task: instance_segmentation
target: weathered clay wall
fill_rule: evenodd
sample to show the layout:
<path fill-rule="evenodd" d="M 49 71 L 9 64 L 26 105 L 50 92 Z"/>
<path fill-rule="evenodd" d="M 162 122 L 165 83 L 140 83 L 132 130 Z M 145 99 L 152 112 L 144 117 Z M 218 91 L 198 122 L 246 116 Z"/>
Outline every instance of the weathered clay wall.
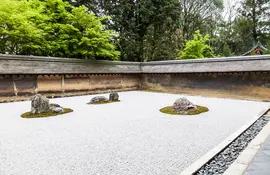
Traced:
<path fill-rule="evenodd" d="M 64 76 L 62 75 L 57 75 L 53 76 L 47 75 L 38 75 L 37 78 L 37 91 L 40 92 L 52 93 L 55 92 L 63 92 L 65 91 L 64 82 Z"/>
<path fill-rule="evenodd" d="M 37 93 L 45 94 L 49 96 L 61 96 L 78 95 L 92 93 L 99 93 L 113 91 L 135 90 L 139 88 L 141 83 L 140 74 L 141 72 L 140 63 L 109 61 L 95 61 L 61 58 L 27 56 L 9 55 L 0 55 L 0 102 L 9 99 L 6 101 L 14 101 L 12 99 L 17 99 L 23 96 L 31 96 Z"/>
<path fill-rule="evenodd" d="M 0 76 L 0 96 L 11 96 L 15 95 L 14 84 L 14 82 L 12 78 L 10 77 L 5 77 L 1 76 L 3 77 Z"/>
<path fill-rule="evenodd" d="M 184 93 L 196 95 L 210 96 L 223 97 L 238 97 L 244 99 L 255 99 L 270 100 L 270 72 L 236 72 L 234 73 L 194 73 L 172 74 L 144 74 L 142 77 L 142 88 L 154 90 L 159 91 L 164 91 L 176 93 Z"/>
<path fill-rule="evenodd" d="M 257 99 L 270 100 L 269 96 L 270 92 L 270 55 L 243 57 L 217 58 L 208 59 L 163 61 L 142 63 L 126 62 L 96 61 L 83 60 L 60 58 L 25 56 L 9 55 L 0 55 L 0 102 L 2 97 L 20 97 L 24 95 L 32 95 L 36 93 L 47 94 L 53 94 L 57 96 L 68 95 L 71 93 L 76 94 L 85 92 L 98 93 L 108 92 L 112 90 L 119 91 L 139 89 L 146 89 L 178 93 L 186 93 L 190 94 L 220 97 L 233 97 L 249 99 Z"/>
<path fill-rule="evenodd" d="M 5 96 L 3 97 L 11 96 L 32 95 L 36 93 L 46 94 L 55 93 L 61 94 L 62 93 L 82 91 L 87 91 L 108 90 L 106 91 L 115 90 L 136 89 L 140 87 L 141 80 L 140 79 L 140 75 L 136 74 L 128 75 L 122 74 L 124 75 L 118 74 L 114 75 L 112 74 L 108 75 L 104 75 L 100 74 L 101 75 L 10 75 L 0 76 L 0 96 Z"/>

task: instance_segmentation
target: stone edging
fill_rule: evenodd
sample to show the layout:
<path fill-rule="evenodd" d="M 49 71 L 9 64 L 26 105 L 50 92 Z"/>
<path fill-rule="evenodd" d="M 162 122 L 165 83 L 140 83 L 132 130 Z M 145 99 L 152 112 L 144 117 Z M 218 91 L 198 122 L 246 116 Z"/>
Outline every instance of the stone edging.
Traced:
<path fill-rule="evenodd" d="M 242 175 L 248 167 L 249 165 L 252 161 L 254 157 L 261 147 L 262 145 L 268 137 L 270 133 L 270 121 L 262 130 L 248 145 L 248 146 L 239 156 L 229 168 L 225 171 L 224 175 Z"/>
<path fill-rule="evenodd" d="M 270 55 L 261 55 L 257 56 L 243 56 L 225 57 L 219 58 L 195 59 L 180 60 L 176 60 L 158 61 L 142 62 L 140 63 L 142 66 L 151 65 L 159 65 L 176 64 L 181 64 L 198 63 L 215 62 L 225 62 L 240 61 L 244 61 L 261 60 L 266 60 L 270 59 Z"/>
<path fill-rule="evenodd" d="M 72 58 L 54 57 L 36 56 L 18 55 L 0 54 L 0 60 L 13 60 L 30 61 L 49 62 L 65 62 L 76 63 L 95 64 L 104 64 L 115 65 L 113 64 L 120 65 L 135 65 L 139 66 L 141 64 L 138 62 L 120 61 L 99 60 L 95 60 L 77 59 Z"/>
<path fill-rule="evenodd" d="M 0 54 L 0 60 L 18 60 L 33 61 L 54 62 L 81 62 L 95 64 L 129 64 L 142 66 L 149 65 L 157 65 L 178 64 L 198 63 L 215 62 L 226 62 L 237 61 L 266 60 L 270 59 L 270 55 L 266 55 L 246 56 L 238 56 L 228 57 L 216 58 L 200 59 L 180 60 L 172 60 L 160 61 L 140 62 L 120 61 L 97 60 L 76 59 L 72 58 L 56 57 L 36 56 L 20 55 Z"/>
<path fill-rule="evenodd" d="M 0 74 L 71 74 L 78 73 L 76 74 L 91 73 L 111 73 L 109 74 L 118 73 L 156 74 L 177 73 L 208 73 L 249 72 L 262 72 L 270 70 L 270 55 L 254 56 L 244 56 L 221 58 L 198 59 L 186 60 L 172 60 L 164 61 L 142 62 L 113 61 L 99 60 L 71 59 L 65 58 L 36 56 L 12 55 L 0 54 Z"/>
<path fill-rule="evenodd" d="M 267 107 L 267 108 L 262 111 L 257 115 L 249 122 L 243 126 L 238 130 L 234 133 L 225 139 L 225 140 L 208 152 L 203 156 L 188 167 L 180 174 L 182 175 L 191 175 L 197 172 L 200 168 L 206 164 L 212 159 L 219 153 L 222 151 L 230 144 L 240 135 L 244 132 L 252 125 L 262 116 L 269 110 L 270 106 Z"/>

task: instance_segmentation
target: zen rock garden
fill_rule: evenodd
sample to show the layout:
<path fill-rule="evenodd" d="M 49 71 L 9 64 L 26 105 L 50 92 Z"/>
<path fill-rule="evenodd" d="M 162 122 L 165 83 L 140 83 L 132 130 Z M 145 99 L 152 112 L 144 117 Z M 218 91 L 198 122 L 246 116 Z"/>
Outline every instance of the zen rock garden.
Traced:
<path fill-rule="evenodd" d="M 0 107 L 2 114 L 0 118 L 0 156 L 0 174 L 25 174 L 29 175 L 44 174 L 100 174 L 104 175 L 119 174 L 180 174 L 193 163 L 222 142 L 228 137 L 251 120 L 266 107 L 268 107 L 268 103 L 250 101 L 194 96 L 175 94 L 135 91 L 129 91 L 102 95 L 89 95 L 49 99 L 39 94 L 34 96 L 30 102 L 25 101 L 10 103 L 1 103 Z M 210 174 L 214 171 L 222 171 L 217 164 L 214 168 L 210 162 L 212 168 L 206 167 L 200 170 L 203 174 Z M 207 106 L 210 111 L 193 116 L 188 115 L 201 112 L 199 106 Z M 164 111 L 177 116 L 164 114 L 158 110 L 166 106 L 170 106 Z M 246 142 L 246 138 L 240 140 L 240 144 L 234 144 L 242 147 L 242 143 Z M 217 155 L 216 163 L 225 162 Z M 105 105 L 87 105 L 90 101 L 94 103 Z M 109 102 L 120 101 L 119 103 L 105 104 Z M 225 166 L 230 165 L 226 160 Z M 237 155 L 235 150 L 232 155 Z M 72 108 L 68 112 L 67 107 Z M 238 147 L 233 149 L 238 150 Z"/>
<path fill-rule="evenodd" d="M 68 113 L 73 111 L 72 109 L 66 108 L 61 107 L 59 104 L 49 103 L 49 99 L 39 94 L 36 94 L 31 100 L 31 111 L 29 112 L 27 112 L 21 115 L 22 118 L 37 118 L 54 116 L 63 114 Z"/>
<path fill-rule="evenodd" d="M 195 105 L 187 99 L 185 98 L 180 98 L 176 100 L 172 106 L 168 106 L 161 109 L 159 110 L 163 113 L 175 115 L 194 115 L 209 111 L 208 110 L 208 108 L 203 106 Z"/>
<path fill-rule="evenodd" d="M 118 93 L 114 92 L 109 94 L 109 98 L 107 98 L 103 96 L 99 96 L 93 97 L 89 103 L 86 104 L 104 104 L 116 102 L 120 102 Z"/>
<path fill-rule="evenodd" d="M 49 99 L 39 94 L 36 94 L 31 100 L 31 111 L 25 113 L 20 116 L 23 118 L 37 118 L 54 116 L 72 112 L 73 110 L 68 108 L 64 108 L 58 104 L 53 103 L 49 103 Z M 203 106 L 195 105 L 187 99 L 185 98 L 180 98 L 176 100 L 172 106 L 168 106 L 161 109 L 160 108 L 160 112 L 167 114 L 176 115 L 196 115 L 208 111 L 208 108 Z M 120 102 L 118 93 L 114 92 L 109 94 L 109 99 L 104 96 L 96 96 L 92 98 L 88 104 L 104 104 L 116 102 Z"/>

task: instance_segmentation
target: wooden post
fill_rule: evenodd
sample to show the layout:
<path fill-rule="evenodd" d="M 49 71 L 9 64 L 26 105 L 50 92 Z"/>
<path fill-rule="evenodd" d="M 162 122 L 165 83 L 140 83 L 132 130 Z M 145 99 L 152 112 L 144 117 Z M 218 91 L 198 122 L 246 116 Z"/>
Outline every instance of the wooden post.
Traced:
<path fill-rule="evenodd" d="M 62 91 L 64 94 L 65 90 L 65 75 L 61 75 L 61 83 Z"/>
<path fill-rule="evenodd" d="M 120 74 L 121 80 L 121 88 L 123 88 L 123 75 Z"/>
<path fill-rule="evenodd" d="M 13 85 L 15 96 L 18 96 L 18 92 L 16 86 L 14 79 L 11 81 L 13 81 Z"/>
<path fill-rule="evenodd" d="M 34 92 L 35 90 L 35 94 L 38 94 L 38 85 L 39 87 L 38 82 L 38 75 L 36 75 L 35 81 L 36 81 L 35 85 L 36 85 Z"/>

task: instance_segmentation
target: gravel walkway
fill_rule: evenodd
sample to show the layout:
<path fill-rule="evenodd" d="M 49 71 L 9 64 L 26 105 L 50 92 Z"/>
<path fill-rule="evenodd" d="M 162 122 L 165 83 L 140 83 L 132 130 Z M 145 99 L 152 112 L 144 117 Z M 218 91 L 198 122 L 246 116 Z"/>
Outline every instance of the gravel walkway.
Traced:
<path fill-rule="evenodd" d="M 135 91 L 119 93 L 121 102 L 102 105 L 85 105 L 94 96 L 86 96 L 55 99 L 49 101 L 75 109 L 73 113 L 50 118 L 36 119 L 20 119 L 20 114 L 29 110 L 31 102 L 19 102 L 0 104 L 0 175 L 72 175 L 98 174 L 103 175 L 155 174 L 166 175 L 177 175 L 185 168 L 218 144 L 250 120 L 267 106 L 267 103 L 191 96 L 185 96 L 193 103 L 210 107 L 210 112 L 195 116 L 172 116 L 160 113 L 158 109 L 172 104 L 176 98 L 184 96 L 180 95 L 142 92 Z"/>

